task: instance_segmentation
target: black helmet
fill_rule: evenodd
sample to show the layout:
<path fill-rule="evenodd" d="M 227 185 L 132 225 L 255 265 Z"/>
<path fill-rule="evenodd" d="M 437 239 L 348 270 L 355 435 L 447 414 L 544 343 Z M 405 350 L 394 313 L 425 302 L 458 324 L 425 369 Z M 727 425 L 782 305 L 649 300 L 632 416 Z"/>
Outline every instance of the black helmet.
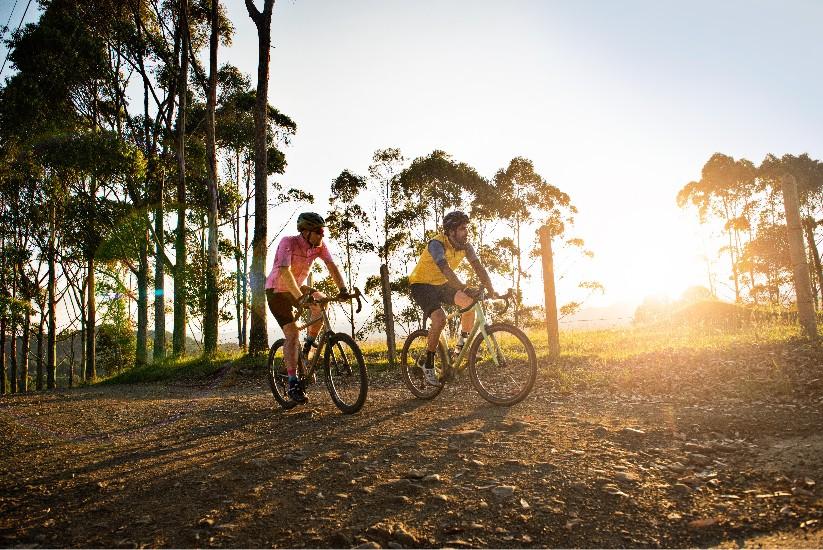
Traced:
<path fill-rule="evenodd" d="M 453 211 L 445 215 L 443 222 L 443 231 L 449 231 L 469 222 L 469 217 L 464 212 L 457 210 L 459 211 Z"/>
<path fill-rule="evenodd" d="M 311 231 L 326 226 L 325 221 L 323 217 L 316 213 L 312 212 L 304 212 L 299 215 L 297 221 L 297 227 L 298 231 L 305 231 L 303 230 Z"/>

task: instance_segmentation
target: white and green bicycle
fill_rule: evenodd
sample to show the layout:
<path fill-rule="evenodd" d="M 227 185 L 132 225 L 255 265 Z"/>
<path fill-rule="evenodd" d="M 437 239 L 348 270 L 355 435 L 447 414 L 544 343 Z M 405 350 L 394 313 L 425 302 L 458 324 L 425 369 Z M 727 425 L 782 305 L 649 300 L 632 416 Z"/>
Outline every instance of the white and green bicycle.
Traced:
<path fill-rule="evenodd" d="M 528 396 L 536 381 L 537 361 L 533 344 L 523 331 L 508 323 L 487 324 L 484 302 L 493 299 L 507 300 L 504 312 L 513 296 L 511 288 L 507 294 L 497 297 L 486 296 L 483 292 L 471 307 L 451 313 L 446 319 L 451 319 L 471 309 L 475 310 L 475 321 L 472 330 L 463 347 L 455 357 L 451 357 L 446 337 L 441 334 L 435 359 L 435 369 L 441 384 L 427 383 L 423 370 L 427 351 L 428 330 L 424 328 L 411 333 L 405 341 L 401 354 L 401 366 L 404 382 L 415 396 L 422 399 L 432 399 L 441 392 L 445 384 L 467 368 L 474 387 L 483 398 L 496 405 L 510 406 L 518 403 Z"/>

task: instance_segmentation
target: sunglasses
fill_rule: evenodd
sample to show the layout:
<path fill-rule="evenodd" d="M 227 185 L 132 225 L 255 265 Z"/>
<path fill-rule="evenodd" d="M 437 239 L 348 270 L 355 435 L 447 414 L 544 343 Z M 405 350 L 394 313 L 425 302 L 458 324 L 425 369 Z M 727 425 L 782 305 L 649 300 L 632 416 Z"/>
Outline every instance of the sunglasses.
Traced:
<path fill-rule="evenodd" d="M 324 237 L 325 232 L 323 227 L 320 227 L 312 231 L 322 237 L 323 235 Z"/>

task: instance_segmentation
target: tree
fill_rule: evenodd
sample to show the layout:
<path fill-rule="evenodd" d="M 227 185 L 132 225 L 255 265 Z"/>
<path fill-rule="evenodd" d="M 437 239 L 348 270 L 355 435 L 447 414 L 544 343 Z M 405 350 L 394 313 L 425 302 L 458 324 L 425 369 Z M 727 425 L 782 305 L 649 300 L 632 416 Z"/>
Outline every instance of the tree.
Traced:
<path fill-rule="evenodd" d="M 347 170 L 343 170 L 332 182 L 329 203 L 333 208 L 327 220 L 332 237 L 342 242 L 345 256 L 343 269 L 347 287 L 351 290 L 357 271 L 353 257 L 374 250 L 373 245 L 367 239 L 368 217 L 356 200 L 360 192 L 366 188 L 366 179 Z M 354 313 L 354 305 L 350 300 L 348 316 L 350 324 L 352 338 L 356 337 Z"/>
<path fill-rule="evenodd" d="M 97 195 L 101 183 L 109 185 L 115 180 L 144 178 L 145 162 L 141 152 L 111 132 L 89 131 L 78 135 L 58 136 L 41 142 L 38 149 L 44 164 L 49 167 L 63 184 L 74 189 L 66 210 L 65 219 L 68 223 L 64 228 L 67 243 L 78 248 L 87 265 L 88 312 L 86 334 L 86 380 L 93 380 L 96 374 L 95 366 L 96 352 L 95 332 L 96 314 L 95 262 L 99 248 L 116 224 L 121 205 Z"/>
<path fill-rule="evenodd" d="M 407 201 L 406 209 L 415 213 L 413 219 L 420 224 L 419 240 L 410 235 L 410 246 L 422 248 L 432 234 L 439 231 L 442 219 L 448 210 L 462 205 L 464 192 L 473 195 L 475 190 L 482 188 L 485 182 L 471 166 L 453 161 L 450 155 L 440 150 L 435 150 L 429 156 L 416 158 L 398 177 L 398 183 Z"/>
<path fill-rule="evenodd" d="M 252 248 L 251 284 L 252 290 L 251 325 L 249 348 L 251 355 L 268 351 L 267 319 L 264 288 L 267 235 L 267 176 L 268 172 L 267 119 L 268 93 L 271 38 L 271 20 L 274 0 L 264 0 L 263 11 L 258 10 L 252 0 L 244 0 L 250 17 L 254 21 L 258 35 L 258 69 L 256 99 L 254 115 L 255 125 L 255 221 Z"/>
<path fill-rule="evenodd" d="M 181 40 L 178 98 L 178 105 L 176 137 L 177 173 L 177 228 L 175 236 L 174 299 L 173 343 L 173 355 L 180 356 L 186 353 L 186 302 L 185 298 L 186 250 L 186 155 L 185 151 L 186 107 L 188 89 L 190 33 L 188 0 L 180 0 L 178 17 Z"/>
<path fill-rule="evenodd" d="M 208 267 L 206 273 L 206 305 L 204 321 L 204 350 L 207 355 L 213 354 L 217 349 L 218 327 L 218 300 L 217 281 L 219 269 L 218 237 L 218 190 L 217 149 L 215 131 L 215 115 L 217 100 L 217 66 L 219 15 L 219 0 L 211 0 L 210 24 L 211 28 L 209 47 L 209 81 L 207 99 L 206 131 L 207 135 L 208 179 Z"/>
<path fill-rule="evenodd" d="M 372 158 L 372 163 L 369 167 L 370 179 L 380 186 L 379 198 L 374 210 L 380 213 L 382 219 L 375 219 L 374 227 L 382 232 L 374 240 L 377 244 L 377 251 L 381 261 L 391 269 L 390 260 L 391 256 L 400 246 L 404 238 L 406 225 L 402 223 L 396 223 L 395 213 L 398 209 L 401 197 L 401 191 L 398 179 L 400 168 L 405 159 L 398 148 L 387 148 L 375 151 Z"/>
<path fill-rule="evenodd" d="M 494 178 L 494 192 L 481 194 L 475 202 L 476 208 L 487 215 L 491 213 L 505 220 L 513 232 L 512 242 L 505 244 L 513 257 L 512 274 L 515 292 L 514 324 L 519 325 L 522 306 L 522 279 L 530 275 L 522 269 L 524 238 L 525 228 L 535 221 L 549 226 L 551 237 L 561 236 L 577 210 L 571 205 L 569 196 L 544 180 L 535 170 L 532 162 L 522 157 L 513 158 L 506 168 L 498 170 Z M 498 241 L 497 246 L 503 246 L 504 241 Z"/>
<path fill-rule="evenodd" d="M 804 154 L 797 156 L 787 154 L 779 158 L 769 153 L 764 159 L 758 169 L 760 188 L 765 191 L 773 202 L 775 196 L 782 197 L 781 186 L 781 177 L 787 173 L 792 174 L 796 179 L 804 231 L 809 254 L 813 284 L 819 292 L 815 292 L 815 302 L 819 295 L 823 300 L 823 268 L 817 243 L 817 228 L 823 226 L 823 163 Z M 782 207 L 776 210 L 782 218 Z"/>
<path fill-rule="evenodd" d="M 754 165 L 746 159 L 735 161 L 732 157 L 716 152 L 703 166 L 701 180 L 689 182 L 677 194 L 677 205 L 682 208 L 690 202 L 697 207 L 701 223 L 705 222 L 709 213 L 717 216 L 723 223 L 723 231 L 727 234 L 728 240 L 727 251 L 729 256 L 736 302 L 741 301 L 741 278 L 739 270 L 739 260 L 742 253 L 744 233 L 748 233 L 750 240 L 752 235 L 752 218 L 758 205 L 754 197 L 756 189 L 756 171 Z"/>

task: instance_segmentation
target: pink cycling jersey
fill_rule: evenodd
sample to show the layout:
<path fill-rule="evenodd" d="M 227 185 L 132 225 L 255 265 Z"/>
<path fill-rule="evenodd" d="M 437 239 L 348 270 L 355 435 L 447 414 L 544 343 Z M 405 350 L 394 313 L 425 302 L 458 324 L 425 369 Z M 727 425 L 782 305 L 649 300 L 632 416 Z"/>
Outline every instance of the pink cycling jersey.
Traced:
<path fill-rule="evenodd" d="M 328 265 L 333 264 L 333 260 L 330 252 L 324 241 L 319 247 L 312 247 L 310 243 L 300 235 L 283 237 L 278 245 L 272 270 L 266 280 L 265 289 L 272 289 L 276 292 L 289 292 L 280 275 L 280 267 L 291 267 L 291 271 L 299 287 L 306 281 L 311 266 L 315 259 L 319 257 Z"/>

